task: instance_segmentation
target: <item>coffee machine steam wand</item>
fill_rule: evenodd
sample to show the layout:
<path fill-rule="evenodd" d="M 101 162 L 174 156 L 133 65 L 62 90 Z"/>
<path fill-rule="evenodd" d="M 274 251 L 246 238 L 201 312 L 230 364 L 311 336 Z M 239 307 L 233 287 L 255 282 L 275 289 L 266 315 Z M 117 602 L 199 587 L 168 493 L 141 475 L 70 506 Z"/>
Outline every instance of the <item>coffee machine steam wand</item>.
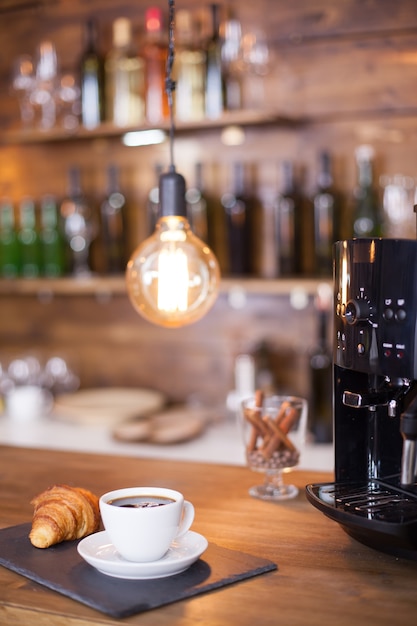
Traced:
<path fill-rule="evenodd" d="M 417 471 L 417 397 L 415 397 L 405 411 L 401 414 L 400 421 L 400 429 L 403 439 L 403 447 L 401 471 L 401 485 L 413 485 Z"/>

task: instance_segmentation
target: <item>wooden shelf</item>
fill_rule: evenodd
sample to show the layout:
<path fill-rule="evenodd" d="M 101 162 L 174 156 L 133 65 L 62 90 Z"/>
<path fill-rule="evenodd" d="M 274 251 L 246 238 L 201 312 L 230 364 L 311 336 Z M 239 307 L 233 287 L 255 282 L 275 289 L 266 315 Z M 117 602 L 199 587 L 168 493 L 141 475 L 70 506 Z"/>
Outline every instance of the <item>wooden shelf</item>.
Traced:
<path fill-rule="evenodd" d="M 93 296 L 120 295 L 126 294 L 126 287 L 124 275 L 116 276 L 96 276 L 77 278 L 69 277 L 49 279 L 45 278 L 33 279 L 22 279 L 0 280 L 0 296 L 22 296 L 33 295 L 46 297 L 56 295 L 72 296 L 79 295 Z M 310 295 L 314 295 L 319 284 L 325 282 L 330 284 L 331 278 L 260 279 L 256 278 L 224 278 L 221 282 L 220 292 L 228 294 L 234 290 L 238 290 L 250 295 L 288 295 L 298 290 Z"/>
<path fill-rule="evenodd" d="M 25 279 L 21 278 L 6 280 L 0 280 L 0 295 L 37 295 L 41 297 L 51 295 L 65 295 L 69 296 L 80 295 L 89 295 L 122 294 L 126 293 L 126 288 L 124 276 L 93 276 L 87 277 L 82 277 L 78 278 L 74 277 Z"/>
<path fill-rule="evenodd" d="M 41 143 L 50 143 L 73 140 L 89 140 L 103 138 L 119 138 L 127 132 L 154 129 L 169 130 L 169 121 L 156 126 L 146 125 L 138 127 L 119 127 L 109 123 L 105 123 L 95 129 L 89 130 L 81 126 L 72 131 L 56 128 L 46 131 L 34 129 L 24 129 L 20 128 L 7 130 L 0 134 L 0 143 L 4 145 L 17 145 Z M 200 121 L 182 122 L 176 122 L 175 131 L 179 134 L 190 132 L 218 129 L 232 125 L 251 126 L 276 125 L 284 127 L 290 127 L 299 126 L 304 121 L 282 116 L 272 111 L 261 111 L 243 110 L 234 112 L 228 112 L 215 119 L 205 119 Z"/>
<path fill-rule="evenodd" d="M 417 107 L 409 107 L 401 110 L 390 108 L 379 110 L 357 110 L 343 113 L 336 112 L 306 117 L 289 117 L 273 111 L 260 111 L 246 110 L 224 113 L 220 118 L 175 123 L 175 133 L 180 136 L 189 133 L 223 129 L 229 126 L 255 127 L 270 126 L 285 128 L 298 128 L 320 124 L 370 119 L 375 120 L 390 118 L 415 118 L 417 114 Z M 81 126 L 73 130 L 67 130 L 60 128 L 55 128 L 45 131 L 33 129 L 14 128 L 0 131 L 0 145 L 50 144 L 71 141 L 90 141 L 96 139 L 117 139 L 129 132 L 157 129 L 169 131 L 169 123 L 165 122 L 157 125 L 146 124 L 139 126 L 122 128 L 109 123 L 105 123 L 94 129 L 89 130 Z"/>

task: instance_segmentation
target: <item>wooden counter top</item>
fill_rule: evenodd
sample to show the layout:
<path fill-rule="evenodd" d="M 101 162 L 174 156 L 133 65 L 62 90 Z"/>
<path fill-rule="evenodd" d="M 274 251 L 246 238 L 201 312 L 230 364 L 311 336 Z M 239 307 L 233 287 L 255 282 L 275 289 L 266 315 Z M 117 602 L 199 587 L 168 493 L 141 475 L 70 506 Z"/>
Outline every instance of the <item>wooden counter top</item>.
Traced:
<path fill-rule="evenodd" d="M 0 529 L 31 520 L 30 498 L 52 483 L 65 482 L 81 485 L 99 494 L 117 487 L 133 485 L 163 485 L 181 490 L 196 506 L 196 517 L 193 528 L 213 543 L 270 559 L 278 563 L 278 570 L 224 588 L 122 620 L 126 624 L 136 624 L 157 626 L 234 625 L 274 624 L 308 626 L 332 624 L 344 625 L 415 625 L 417 617 L 417 563 L 382 554 L 354 541 L 336 524 L 325 517 L 306 501 L 303 490 L 306 483 L 328 480 L 330 475 L 295 471 L 290 478 L 301 488 L 297 499 L 279 504 L 266 503 L 251 498 L 246 491 L 259 477 L 245 468 L 239 467 L 52 451 L 26 449 L 3 446 L 0 450 L 0 478 L 1 492 Z M 93 626 L 99 624 L 116 624 L 120 622 L 39 585 L 0 566 L 0 624 L 51 626 Z"/>

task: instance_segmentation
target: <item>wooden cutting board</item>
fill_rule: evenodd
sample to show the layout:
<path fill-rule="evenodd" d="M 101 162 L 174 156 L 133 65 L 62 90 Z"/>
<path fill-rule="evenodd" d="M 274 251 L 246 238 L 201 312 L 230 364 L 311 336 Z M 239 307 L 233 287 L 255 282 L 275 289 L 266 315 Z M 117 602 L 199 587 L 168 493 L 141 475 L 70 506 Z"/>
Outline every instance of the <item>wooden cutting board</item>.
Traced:
<path fill-rule="evenodd" d="M 126 388 L 98 388 L 96 389 L 84 389 L 73 393 L 56 396 L 54 407 L 54 415 L 56 419 L 81 424 L 96 424 L 112 426 L 128 419 L 147 417 L 153 413 L 162 409 L 165 405 L 166 400 L 163 394 L 155 390 Z"/>
<path fill-rule="evenodd" d="M 191 409 L 185 406 L 178 406 L 156 412 L 147 419 L 133 420 L 127 420 L 116 425 L 113 430 L 113 437 L 119 441 L 131 442 L 147 442 L 161 445 L 179 443 L 191 440 L 201 435 L 204 430 L 209 419 L 208 411 L 203 409 Z"/>

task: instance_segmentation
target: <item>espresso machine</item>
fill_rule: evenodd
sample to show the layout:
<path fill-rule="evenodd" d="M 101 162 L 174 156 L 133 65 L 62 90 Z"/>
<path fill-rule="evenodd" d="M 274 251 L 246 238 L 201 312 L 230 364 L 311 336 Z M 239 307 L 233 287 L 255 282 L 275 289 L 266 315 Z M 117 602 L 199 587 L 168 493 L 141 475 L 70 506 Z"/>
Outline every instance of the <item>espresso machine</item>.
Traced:
<path fill-rule="evenodd" d="M 354 239 L 337 242 L 334 248 L 334 349 L 333 353 L 334 383 L 333 389 L 334 413 L 335 479 L 333 483 L 307 485 L 306 494 L 309 501 L 327 516 L 339 523 L 346 532 L 357 540 L 378 550 L 417 560 L 417 480 L 416 476 L 417 438 L 417 241 L 395 239 Z"/>

